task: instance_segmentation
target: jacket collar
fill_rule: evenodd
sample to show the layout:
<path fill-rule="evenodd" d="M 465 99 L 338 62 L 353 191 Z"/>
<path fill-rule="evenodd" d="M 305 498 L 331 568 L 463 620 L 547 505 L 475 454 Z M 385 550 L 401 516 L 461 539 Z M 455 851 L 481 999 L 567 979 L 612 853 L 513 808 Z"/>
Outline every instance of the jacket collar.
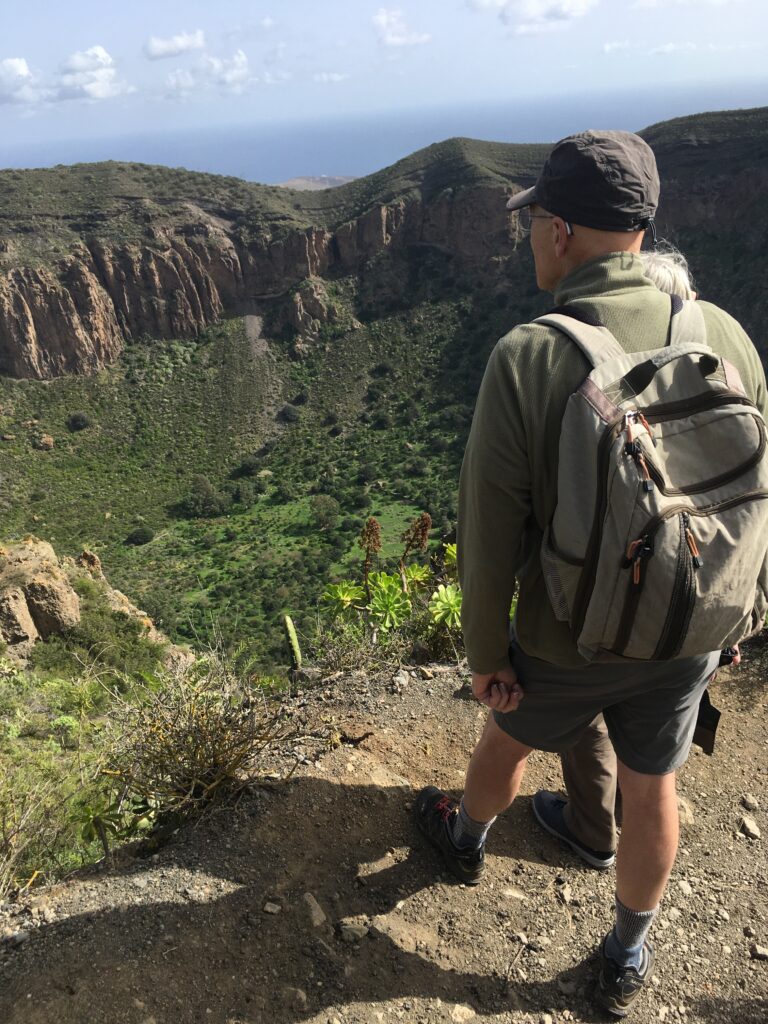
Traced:
<path fill-rule="evenodd" d="M 614 293 L 629 289 L 644 288 L 656 289 L 653 283 L 644 275 L 642 262 L 636 254 L 624 252 L 616 252 L 599 256 L 589 260 L 575 269 L 560 282 L 555 291 L 554 296 L 556 307 L 579 299 L 601 294 Z"/>

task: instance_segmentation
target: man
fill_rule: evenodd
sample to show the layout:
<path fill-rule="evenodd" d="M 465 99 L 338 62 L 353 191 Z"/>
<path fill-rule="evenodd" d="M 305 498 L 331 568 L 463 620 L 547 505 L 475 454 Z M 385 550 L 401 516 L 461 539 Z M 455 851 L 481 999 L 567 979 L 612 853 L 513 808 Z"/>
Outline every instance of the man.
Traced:
<path fill-rule="evenodd" d="M 548 598 L 539 557 L 542 537 L 556 510 L 560 428 L 567 402 L 591 370 L 579 347 L 552 326 L 529 324 L 516 327 L 493 349 L 480 392 L 461 475 L 459 502 L 459 568 L 464 597 L 462 619 L 474 694 L 491 712 L 468 769 L 464 794 L 460 804 L 431 786 L 421 792 L 413 808 L 418 824 L 458 878 L 473 885 L 483 874 L 485 837 L 496 816 L 508 807 L 518 792 L 528 754 L 534 748 L 563 753 L 575 747 L 601 711 L 617 755 L 623 806 L 622 835 L 617 854 L 616 922 L 602 944 L 598 997 L 608 1010 L 622 1017 L 650 974 L 655 953 L 647 937 L 677 853 L 678 831 L 675 772 L 687 758 L 700 698 L 717 664 L 719 652 L 667 662 L 588 663 L 579 655 L 567 623 L 557 619 Z M 587 132 L 564 139 L 552 149 L 536 186 L 512 197 L 507 207 L 527 218 L 538 286 L 554 293 L 556 306 L 605 325 L 628 354 L 666 346 L 670 327 L 670 300 L 645 277 L 637 254 L 658 207 L 659 181 L 653 152 L 637 135 L 617 132 Z M 757 354 L 740 326 L 716 306 L 701 303 L 709 346 L 738 367 L 748 395 L 766 412 L 765 380 Z M 537 815 L 545 826 L 563 838 L 564 806 L 548 794 L 540 794 Z M 516 578 L 520 589 L 511 646 L 507 621 Z M 612 846 L 591 851 L 598 861 L 612 862 Z"/>

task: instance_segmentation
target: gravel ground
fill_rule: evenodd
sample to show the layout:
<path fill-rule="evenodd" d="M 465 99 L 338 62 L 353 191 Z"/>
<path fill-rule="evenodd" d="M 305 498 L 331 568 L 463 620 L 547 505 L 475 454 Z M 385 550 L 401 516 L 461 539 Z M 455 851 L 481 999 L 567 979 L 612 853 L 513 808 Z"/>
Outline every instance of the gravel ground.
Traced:
<path fill-rule="evenodd" d="M 539 788 L 560 786 L 559 762 L 554 756 L 534 753 L 518 800 L 491 832 L 486 881 L 472 890 L 450 883 L 416 833 L 408 815 L 414 792 L 429 781 L 459 793 L 469 753 L 481 731 L 485 712 L 462 692 L 464 677 L 449 667 L 434 666 L 373 679 L 361 674 L 336 678 L 291 699 L 290 709 L 305 736 L 288 757 L 271 766 L 275 776 L 245 793 L 234 808 L 218 809 L 146 860 L 123 850 L 112 865 L 82 872 L 63 884 L 34 892 L 24 904 L 0 907 L 0 1020 L 7 1024 L 249 1024 L 490 1021 L 507 1024 L 552 1024 L 606 1020 L 590 999 L 597 969 L 593 953 L 612 919 L 613 872 L 592 871 L 533 822 L 529 798 Z M 762 654 L 755 649 L 743 668 L 714 684 L 713 700 L 724 712 L 714 758 L 695 752 L 679 778 L 683 817 L 681 852 L 653 934 L 658 953 L 655 975 L 629 1019 L 637 1023 L 765 1024 L 768 1019 L 768 698 Z M 746 837 L 745 815 L 763 837 Z"/>

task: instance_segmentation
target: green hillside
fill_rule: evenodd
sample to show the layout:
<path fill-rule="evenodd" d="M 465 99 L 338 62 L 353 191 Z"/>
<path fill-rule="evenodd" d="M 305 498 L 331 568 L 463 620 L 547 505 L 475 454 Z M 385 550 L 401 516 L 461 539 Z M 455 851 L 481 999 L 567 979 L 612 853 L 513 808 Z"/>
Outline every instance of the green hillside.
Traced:
<path fill-rule="evenodd" d="M 117 363 L 93 377 L 66 377 L 44 382 L 0 379 L 0 535 L 11 538 L 30 532 L 54 543 L 60 554 L 76 554 L 84 545 L 99 554 L 110 580 L 159 620 L 174 638 L 205 640 L 220 632 L 228 644 L 252 640 L 267 666 L 284 661 L 279 616 L 290 611 L 308 633 L 323 585 L 360 559 L 357 537 L 364 519 L 374 513 L 385 527 L 385 558 L 395 556 L 404 524 L 424 509 L 432 514 L 435 541 L 454 527 L 459 466 L 482 370 L 493 342 L 513 324 L 546 309 L 549 299 L 537 292 L 527 245 L 461 262 L 452 252 L 413 243 L 385 250 L 326 280 L 327 294 L 344 315 L 322 325 L 315 340 L 298 353 L 279 298 L 262 301 L 263 337 L 254 335 L 254 318 L 230 317 L 193 340 L 133 340 Z M 333 228 L 395 198 L 417 196 L 426 208 L 448 190 L 503 190 L 533 181 L 547 148 L 453 139 L 426 148 L 373 175 L 325 192 L 300 192 L 170 168 L 114 163 L 0 172 L 0 267 L 51 261 L 85 239 L 152 243 L 156 227 L 181 231 L 198 210 L 220 219 L 233 239 L 273 238 L 310 225 Z M 704 296 L 719 302 L 747 323 L 765 352 L 766 295 L 757 274 L 768 209 L 759 177 L 768 155 L 768 108 L 685 118 L 648 128 L 645 135 L 657 150 L 664 183 L 663 230 L 688 253 Z M 338 503 L 330 524 L 317 511 L 318 494 Z M 729 176 L 737 166 L 746 187 L 734 196 Z M 40 449 L 43 434 L 53 437 L 53 450 Z"/>

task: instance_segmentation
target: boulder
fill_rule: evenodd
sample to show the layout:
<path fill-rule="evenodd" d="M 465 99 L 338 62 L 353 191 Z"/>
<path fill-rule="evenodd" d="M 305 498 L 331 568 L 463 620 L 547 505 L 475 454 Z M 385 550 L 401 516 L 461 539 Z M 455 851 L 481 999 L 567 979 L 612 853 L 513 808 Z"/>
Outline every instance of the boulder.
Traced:
<path fill-rule="evenodd" d="M 43 566 L 24 586 L 27 605 L 41 638 L 45 639 L 50 635 L 64 632 L 80 622 L 80 603 L 79 598 L 66 576 L 54 566 Z"/>
<path fill-rule="evenodd" d="M 13 585 L 0 593 L 0 637 L 10 650 L 8 653 L 13 653 L 22 657 L 26 656 L 40 635 L 30 614 L 24 592 L 21 588 Z"/>

